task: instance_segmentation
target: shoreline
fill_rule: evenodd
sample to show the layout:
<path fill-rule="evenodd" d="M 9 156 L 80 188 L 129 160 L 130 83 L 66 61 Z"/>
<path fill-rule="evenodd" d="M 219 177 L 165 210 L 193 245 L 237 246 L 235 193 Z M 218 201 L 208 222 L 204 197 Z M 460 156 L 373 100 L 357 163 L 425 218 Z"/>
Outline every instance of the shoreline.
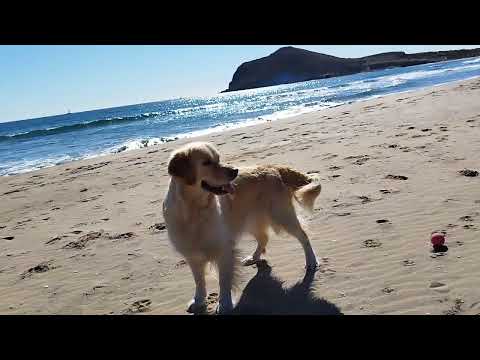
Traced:
<path fill-rule="evenodd" d="M 102 158 L 106 156 L 116 155 L 133 151 L 140 150 L 177 142 L 181 140 L 197 141 L 195 139 L 220 133 L 261 125 L 272 122 L 286 120 L 314 113 L 318 113 L 327 110 L 344 106 L 376 99 L 380 99 L 385 97 L 427 90 L 431 88 L 453 85 L 461 82 L 473 80 L 480 77 L 479 75 L 470 78 L 432 85 L 414 89 L 383 94 L 359 99 L 324 107 L 325 108 L 302 112 L 272 120 L 268 119 L 264 120 L 263 118 L 272 117 L 275 113 L 251 119 L 247 119 L 241 122 L 237 123 L 223 125 L 217 126 L 223 129 L 215 130 L 217 127 L 198 130 L 188 133 L 183 133 L 175 135 L 171 135 L 160 137 L 154 137 L 146 139 L 131 139 L 120 144 L 115 145 L 96 154 L 86 155 L 82 158 L 66 161 L 36 169 L 25 171 L 15 174 L 5 174 L 0 177 L 8 177 L 26 174 L 54 167 L 92 159 Z M 135 142 L 141 143 L 147 141 L 147 145 L 136 149 L 130 149 L 120 150 L 129 144 Z M 149 141 L 154 141 L 154 144 L 148 146 Z M 285 113 L 289 109 L 280 111 Z M 160 141 L 163 139 L 170 139 L 165 141 Z"/>
<path fill-rule="evenodd" d="M 293 301 L 293 310 L 322 315 L 331 303 L 345 314 L 480 314 L 480 244 L 477 240 L 480 229 L 480 177 L 467 177 L 458 173 L 463 169 L 480 170 L 480 79 L 476 78 L 410 92 L 385 96 L 257 125 L 197 137 L 194 141 L 211 141 L 220 150 L 221 161 L 236 167 L 271 164 L 288 165 L 306 173 L 317 173 L 323 187 L 312 214 L 302 213 L 308 235 L 321 263 L 307 290 L 282 292 L 275 289 L 291 289 L 304 279 L 304 256 L 299 242 L 286 235 L 273 235 L 269 243 L 266 258 L 271 267 L 271 274 L 265 274 L 259 267 L 241 267 L 240 291 L 234 295 L 237 301 L 268 305 L 261 311 L 282 311 L 282 306 Z M 64 164 L 17 175 L 0 177 L 0 314 L 185 314 L 185 306 L 193 294 L 194 285 L 190 270 L 170 245 L 163 223 L 161 204 L 169 182 L 167 163 L 171 151 L 192 139 L 180 139 L 151 147 Z M 433 253 L 429 238 L 432 231 L 446 231 L 448 252 Z M 212 308 L 218 289 L 218 281 L 209 273 L 207 282 Z M 247 255 L 256 245 L 247 237 L 239 243 L 241 255 Z"/>

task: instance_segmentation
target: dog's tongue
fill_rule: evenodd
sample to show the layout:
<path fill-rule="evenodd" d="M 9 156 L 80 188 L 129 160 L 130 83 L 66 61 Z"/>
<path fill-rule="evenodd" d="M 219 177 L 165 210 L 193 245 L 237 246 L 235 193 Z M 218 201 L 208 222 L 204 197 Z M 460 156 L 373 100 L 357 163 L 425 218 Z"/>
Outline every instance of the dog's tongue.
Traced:
<path fill-rule="evenodd" d="M 227 192 L 231 194 L 232 194 L 236 191 L 235 190 L 234 186 L 230 183 L 226 185 L 224 185 L 223 184 L 222 189 Z"/>

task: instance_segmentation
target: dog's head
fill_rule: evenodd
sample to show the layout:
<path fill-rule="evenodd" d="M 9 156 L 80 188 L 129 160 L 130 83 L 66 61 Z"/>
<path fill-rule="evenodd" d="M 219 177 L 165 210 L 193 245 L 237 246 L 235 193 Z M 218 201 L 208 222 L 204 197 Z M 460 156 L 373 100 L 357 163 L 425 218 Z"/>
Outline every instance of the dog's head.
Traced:
<path fill-rule="evenodd" d="M 213 193 L 217 195 L 222 195 L 235 192 L 231 183 L 238 174 L 238 169 L 228 166 L 220 164 L 220 160 L 218 152 L 212 144 L 205 142 L 195 142 L 186 145 L 172 153 L 168 166 L 168 171 L 171 176 L 189 186 L 197 187 L 201 190 Z"/>

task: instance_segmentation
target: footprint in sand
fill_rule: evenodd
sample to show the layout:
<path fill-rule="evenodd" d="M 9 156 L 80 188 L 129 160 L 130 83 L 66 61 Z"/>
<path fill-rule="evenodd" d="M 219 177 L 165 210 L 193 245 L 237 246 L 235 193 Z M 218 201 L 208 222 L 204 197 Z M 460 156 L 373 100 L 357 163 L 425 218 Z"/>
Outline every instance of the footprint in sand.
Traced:
<path fill-rule="evenodd" d="M 463 311 L 462 306 L 464 303 L 464 301 L 462 299 L 458 298 L 456 299 L 455 300 L 454 305 L 449 309 L 443 312 L 444 315 L 456 315 Z"/>
<path fill-rule="evenodd" d="M 416 264 L 415 261 L 408 259 L 406 260 L 404 260 L 403 263 L 404 266 L 414 266 Z"/>
<path fill-rule="evenodd" d="M 430 288 L 436 291 L 441 292 L 448 292 L 449 290 L 447 285 L 443 283 L 436 281 L 432 281 L 429 287 Z"/>
<path fill-rule="evenodd" d="M 158 232 L 162 231 L 166 229 L 166 224 L 164 223 L 155 223 L 149 227 L 149 230 L 154 232 Z"/>
<path fill-rule="evenodd" d="M 25 219 L 27 220 L 18 221 L 17 224 L 18 225 L 22 225 L 32 221 L 32 219 Z"/>
<path fill-rule="evenodd" d="M 67 237 L 69 236 L 64 235 L 58 236 L 57 236 L 51 239 L 44 243 L 47 245 L 53 244 L 57 242 L 63 238 Z"/>
<path fill-rule="evenodd" d="M 24 191 L 30 189 L 26 187 L 22 187 L 24 188 L 21 188 L 13 190 L 8 191 L 2 194 L 3 195 L 7 195 L 15 193 Z"/>
<path fill-rule="evenodd" d="M 185 260 L 181 260 L 175 264 L 175 268 L 179 268 L 184 266 L 188 263 Z"/>
<path fill-rule="evenodd" d="M 361 201 L 362 204 L 368 203 L 372 201 L 372 199 L 371 199 L 367 196 L 358 196 L 358 197 Z"/>
<path fill-rule="evenodd" d="M 98 289 L 104 288 L 107 286 L 105 285 L 97 285 L 95 286 L 90 290 L 84 293 L 85 296 L 91 296 L 95 294 L 95 290 Z"/>
<path fill-rule="evenodd" d="M 96 200 L 103 196 L 104 195 L 99 194 L 98 195 L 92 196 L 92 197 L 80 200 L 80 202 L 88 202 Z"/>
<path fill-rule="evenodd" d="M 152 303 L 153 302 L 149 299 L 143 299 L 141 300 L 135 301 L 132 305 L 122 312 L 125 314 L 130 314 L 141 313 L 151 311 L 150 307 Z"/>
<path fill-rule="evenodd" d="M 399 180 L 407 180 L 408 178 L 407 176 L 399 175 L 392 175 L 390 174 L 385 177 L 386 179 Z"/>
<path fill-rule="evenodd" d="M 446 198 L 448 199 L 444 200 L 445 203 L 459 201 L 457 199 L 451 198 Z"/>
<path fill-rule="evenodd" d="M 333 154 L 327 153 L 329 154 L 325 154 L 323 160 L 329 160 L 334 158 L 338 156 L 337 154 Z"/>
<path fill-rule="evenodd" d="M 63 249 L 84 249 L 88 244 L 90 242 L 93 240 L 97 239 L 103 235 L 104 231 L 100 230 L 101 231 L 94 231 L 90 232 L 87 234 L 82 236 L 76 241 L 72 241 L 63 246 Z"/>
<path fill-rule="evenodd" d="M 21 279 L 24 279 L 29 277 L 36 273 L 42 273 L 57 268 L 57 267 L 53 265 L 52 261 L 47 261 L 49 262 L 43 262 L 31 268 L 30 268 L 20 275 Z"/>
<path fill-rule="evenodd" d="M 479 172 L 475 170 L 468 169 L 465 169 L 458 171 L 459 173 L 460 174 L 467 177 L 477 177 L 479 174 Z"/>
<path fill-rule="evenodd" d="M 336 204 L 332 206 L 333 208 L 346 207 L 354 206 L 356 204 L 348 203 L 340 203 Z M 337 202 L 339 200 L 333 200 L 333 202 Z"/>
<path fill-rule="evenodd" d="M 363 242 L 364 247 L 370 248 L 374 248 L 379 247 L 383 244 L 380 241 L 372 239 L 368 239 Z"/>
<path fill-rule="evenodd" d="M 76 224 L 72 227 L 75 228 L 83 226 L 85 226 L 89 225 L 85 222 L 83 222 L 81 223 Z"/>
<path fill-rule="evenodd" d="M 342 213 L 334 213 L 334 215 L 342 217 L 345 216 L 347 216 L 351 215 L 351 212 L 346 212 Z"/>
<path fill-rule="evenodd" d="M 71 170 L 71 172 L 69 173 L 73 174 L 81 172 L 95 170 L 105 166 L 111 163 L 111 161 L 107 161 L 105 162 L 101 162 L 96 164 L 90 165 L 81 166 L 75 169 Z"/>
<path fill-rule="evenodd" d="M 108 238 L 112 240 L 129 239 L 136 236 L 135 233 L 131 232 L 127 232 L 125 233 L 121 233 L 113 235 L 109 235 Z"/>
<path fill-rule="evenodd" d="M 355 160 L 353 163 L 353 164 L 358 165 L 362 165 L 369 160 L 370 160 L 370 157 L 367 155 L 359 155 L 357 156 L 349 156 L 344 158 L 344 160 L 348 160 L 355 159 Z"/>

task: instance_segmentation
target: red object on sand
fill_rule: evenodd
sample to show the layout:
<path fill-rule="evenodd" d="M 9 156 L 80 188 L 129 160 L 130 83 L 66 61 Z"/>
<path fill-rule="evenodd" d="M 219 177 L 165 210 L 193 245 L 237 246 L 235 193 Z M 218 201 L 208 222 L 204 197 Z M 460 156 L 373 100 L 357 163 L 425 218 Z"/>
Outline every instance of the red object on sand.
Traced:
<path fill-rule="evenodd" d="M 433 233 L 431 236 L 431 242 L 434 247 L 444 245 L 445 241 L 445 237 L 444 234 L 440 233 Z"/>

